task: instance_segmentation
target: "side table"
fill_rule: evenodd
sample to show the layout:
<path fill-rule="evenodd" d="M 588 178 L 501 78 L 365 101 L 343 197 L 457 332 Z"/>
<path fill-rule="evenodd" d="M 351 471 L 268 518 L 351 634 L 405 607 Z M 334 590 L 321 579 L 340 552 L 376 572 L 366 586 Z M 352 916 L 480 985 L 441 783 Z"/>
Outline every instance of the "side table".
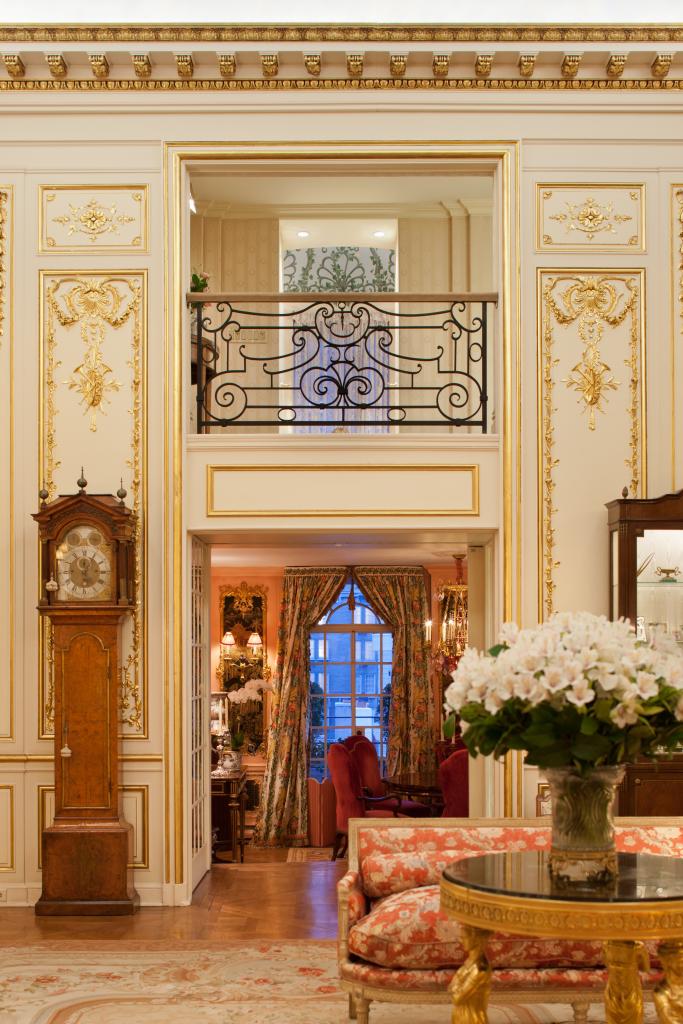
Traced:
<path fill-rule="evenodd" d="M 218 804 L 226 815 L 229 826 L 228 839 L 219 839 L 217 825 L 212 820 L 212 861 L 217 861 L 216 854 L 220 849 L 231 848 L 233 863 L 237 863 L 239 850 L 239 862 L 244 862 L 246 790 L 247 773 L 243 770 L 229 771 L 219 767 L 211 773 L 212 810 Z"/>
<path fill-rule="evenodd" d="M 547 853 L 529 852 L 489 854 L 459 860 L 444 871 L 441 884 L 441 908 L 462 925 L 462 942 L 469 955 L 452 980 L 453 1024 L 486 1024 L 492 970 L 486 957 L 486 944 L 493 930 L 534 937 L 603 940 L 608 976 L 605 994 L 606 1024 L 640 1024 L 644 1013 L 639 969 L 645 969 L 648 961 L 642 940 L 658 940 L 658 952 L 666 977 L 655 989 L 654 1000 L 661 1024 L 683 1024 L 683 859 L 637 854 L 618 853 L 619 876 L 610 887 L 559 887 L 550 880 Z"/>

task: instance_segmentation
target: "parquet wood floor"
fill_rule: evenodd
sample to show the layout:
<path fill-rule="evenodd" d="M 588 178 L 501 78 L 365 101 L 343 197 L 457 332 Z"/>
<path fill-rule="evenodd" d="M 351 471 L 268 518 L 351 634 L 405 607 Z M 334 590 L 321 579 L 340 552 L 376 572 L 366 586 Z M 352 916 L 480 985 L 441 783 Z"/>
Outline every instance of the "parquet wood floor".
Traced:
<path fill-rule="evenodd" d="M 252 858 L 242 865 L 215 865 L 195 890 L 192 906 L 170 908 L 148 907 L 129 918 L 62 918 L 36 917 L 32 908 L 5 908 L 0 911 L 0 946 L 41 944 L 54 941 L 77 944 L 124 942 L 133 949 L 137 944 L 148 948 L 158 945 L 169 948 L 195 942 L 209 946 L 232 941 L 260 939 L 281 940 L 308 939 L 335 939 L 337 930 L 336 883 L 346 870 L 346 861 L 330 862 L 290 863 L 262 859 L 252 850 Z M 266 857 L 286 855 L 285 851 L 263 852 Z"/>

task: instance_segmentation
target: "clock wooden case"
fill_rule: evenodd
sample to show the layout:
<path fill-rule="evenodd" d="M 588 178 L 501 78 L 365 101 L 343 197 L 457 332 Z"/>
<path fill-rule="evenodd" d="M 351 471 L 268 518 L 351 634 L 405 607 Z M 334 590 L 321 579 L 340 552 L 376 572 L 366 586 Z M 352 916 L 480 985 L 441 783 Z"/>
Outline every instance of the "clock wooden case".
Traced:
<path fill-rule="evenodd" d="M 119 687 L 122 621 L 133 610 L 135 599 L 134 554 L 135 516 L 123 503 L 110 495 L 87 495 L 83 479 L 80 493 L 43 503 L 34 517 L 39 526 L 41 587 L 38 611 L 50 619 L 53 631 L 54 674 L 55 812 L 53 824 L 42 832 L 42 895 L 35 908 L 38 915 L 133 914 L 139 901 L 132 879 L 132 826 L 121 817 L 118 772 L 119 750 Z"/>

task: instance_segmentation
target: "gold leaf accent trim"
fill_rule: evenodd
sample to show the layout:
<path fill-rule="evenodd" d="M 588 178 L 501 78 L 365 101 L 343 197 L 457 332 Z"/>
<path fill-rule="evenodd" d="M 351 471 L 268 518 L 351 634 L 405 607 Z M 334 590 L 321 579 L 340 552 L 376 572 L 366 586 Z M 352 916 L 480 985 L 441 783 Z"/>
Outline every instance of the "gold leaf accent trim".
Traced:
<path fill-rule="evenodd" d="M 590 196 L 583 201 L 583 205 L 566 201 L 564 204 L 568 211 L 550 215 L 548 219 L 556 221 L 565 225 L 565 229 L 568 234 L 574 231 L 582 232 L 590 242 L 597 235 L 604 232 L 616 234 L 615 224 L 624 223 L 633 220 L 633 216 L 627 214 L 614 212 L 614 202 L 601 204 Z M 629 239 L 629 244 L 637 244 L 638 238 L 634 236 L 635 240 Z"/>
<path fill-rule="evenodd" d="M 4 334 L 5 305 L 6 291 L 6 282 L 7 266 L 6 262 L 7 254 L 7 230 L 8 216 L 7 214 L 9 195 L 8 191 L 0 190 L 0 339 Z"/>
<path fill-rule="evenodd" d="M 560 362 L 552 355 L 553 336 L 551 319 L 549 315 L 550 292 L 553 286 L 553 280 L 546 282 L 543 292 L 545 311 L 543 319 L 542 369 L 542 548 L 544 611 L 546 618 L 553 614 L 554 606 L 553 601 L 555 586 L 552 571 L 561 563 L 554 559 L 555 534 L 554 523 L 554 515 L 556 511 L 553 501 L 553 492 L 555 488 L 553 473 L 560 461 L 554 457 L 553 393 L 554 383 L 552 374 L 553 368 Z"/>
<path fill-rule="evenodd" d="M 52 222 L 61 224 L 68 228 L 67 233 L 69 237 L 75 234 L 83 234 L 94 243 L 103 235 L 119 233 L 119 226 L 134 222 L 135 218 L 123 213 L 119 213 L 115 204 L 106 207 L 94 198 L 79 206 L 69 203 L 70 214 L 62 214 L 52 218 Z M 55 244 L 54 239 L 48 239 L 48 244 Z M 46 196 L 46 200 L 54 199 L 54 195 Z"/>

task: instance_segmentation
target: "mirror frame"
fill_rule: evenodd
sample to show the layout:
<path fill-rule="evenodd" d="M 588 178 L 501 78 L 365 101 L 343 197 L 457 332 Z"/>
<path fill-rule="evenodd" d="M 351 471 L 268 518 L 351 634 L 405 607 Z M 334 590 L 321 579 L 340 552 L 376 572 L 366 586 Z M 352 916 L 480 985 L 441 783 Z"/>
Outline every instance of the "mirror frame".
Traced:
<path fill-rule="evenodd" d="M 267 587 L 242 581 L 239 585 L 227 584 L 219 587 L 219 618 L 220 640 L 227 630 L 232 631 L 237 643 L 234 654 L 221 645 L 216 678 L 221 693 L 226 694 L 242 687 L 247 680 L 253 678 L 269 679 L 271 674 L 267 659 Z M 265 738 L 266 700 L 268 694 L 263 692 L 261 701 L 251 701 L 238 705 L 241 729 L 245 734 L 245 750 L 249 753 L 257 753 L 262 750 Z M 261 636 L 262 643 L 259 654 L 252 654 L 246 646 L 246 641 L 253 630 Z M 226 698 L 229 720 L 232 724 L 238 712 L 232 708 Z M 236 668 L 237 674 L 231 673 L 228 677 L 228 669 Z"/>

